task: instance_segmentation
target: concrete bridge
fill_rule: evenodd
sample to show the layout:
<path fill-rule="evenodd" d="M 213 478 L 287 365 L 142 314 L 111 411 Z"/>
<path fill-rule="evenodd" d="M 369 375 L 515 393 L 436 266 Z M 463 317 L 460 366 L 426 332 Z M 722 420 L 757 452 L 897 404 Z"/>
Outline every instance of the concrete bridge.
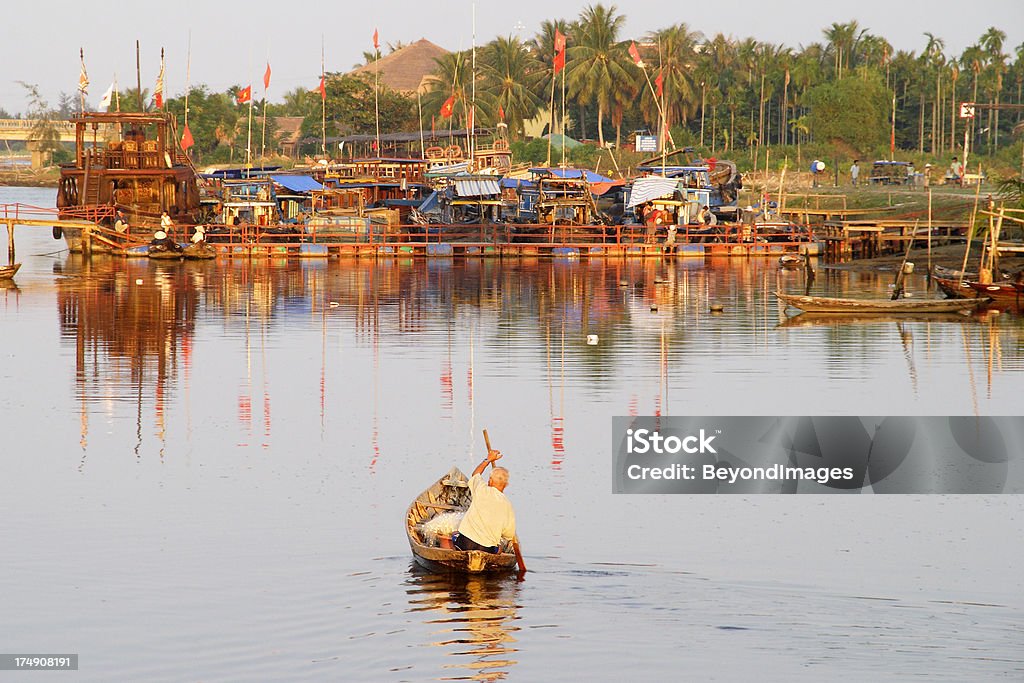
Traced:
<path fill-rule="evenodd" d="M 15 141 L 28 141 L 34 127 L 42 122 L 37 119 L 0 119 L 0 140 Z M 69 120 L 54 120 L 47 122 L 58 131 L 61 142 L 75 143 L 75 125 Z"/>

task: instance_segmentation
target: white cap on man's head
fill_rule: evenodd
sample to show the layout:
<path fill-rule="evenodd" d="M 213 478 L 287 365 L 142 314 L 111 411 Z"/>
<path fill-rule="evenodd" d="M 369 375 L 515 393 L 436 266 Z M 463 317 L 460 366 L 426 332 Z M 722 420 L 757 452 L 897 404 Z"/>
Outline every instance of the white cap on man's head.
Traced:
<path fill-rule="evenodd" d="M 166 239 L 167 235 L 167 233 L 161 230 L 154 233 L 154 238 L 159 240 Z"/>

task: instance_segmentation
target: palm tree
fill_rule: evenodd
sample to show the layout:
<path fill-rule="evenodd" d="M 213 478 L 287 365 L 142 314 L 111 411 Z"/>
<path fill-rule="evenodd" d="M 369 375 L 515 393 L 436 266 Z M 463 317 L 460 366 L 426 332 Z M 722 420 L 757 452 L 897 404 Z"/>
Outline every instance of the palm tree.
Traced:
<path fill-rule="evenodd" d="M 511 132 L 520 135 L 524 129 L 524 121 L 536 116 L 540 107 L 540 99 L 537 95 L 540 83 L 538 77 L 542 75 L 542 70 L 534 55 L 519 39 L 511 37 L 499 38 L 486 45 L 482 52 L 482 77 L 484 93 L 494 100 L 494 108 L 501 107 Z"/>
<path fill-rule="evenodd" d="M 993 126 L 993 109 L 989 109 L 988 114 L 989 131 L 988 135 L 990 153 L 993 148 L 998 146 L 998 137 L 999 115 L 998 107 L 1003 83 L 1003 75 L 1006 70 L 1005 60 L 1008 56 L 1002 53 L 1002 49 L 1006 36 L 1005 32 L 991 26 L 980 39 L 981 46 L 987 54 L 991 98 L 994 105 L 995 122 Z M 996 132 L 993 140 L 993 130 Z"/>
<path fill-rule="evenodd" d="M 944 41 L 925 31 L 924 35 L 929 39 L 921 58 L 934 74 L 935 86 L 935 96 L 932 109 L 931 153 L 935 155 L 939 153 L 938 144 L 940 136 L 939 123 L 940 118 L 939 111 L 941 100 L 941 81 L 945 63 L 945 56 L 943 55 Z"/>
<path fill-rule="evenodd" d="M 626 17 L 616 14 L 616 7 L 598 4 L 587 7 L 581 15 L 575 38 L 575 45 L 567 49 L 567 78 L 571 95 L 581 103 L 595 103 L 598 110 L 598 138 L 600 145 L 604 146 L 603 122 L 605 113 L 610 110 L 614 97 L 614 91 L 624 84 L 637 78 L 636 71 L 624 45 L 616 42 Z"/>
<path fill-rule="evenodd" d="M 847 68 L 853 66 L 851 61 L 858 42 L 866 32 L 866 29 L 860 29 L 857 21 L 852 20 L 847 24 L 834 23 L 828 28 L 823 31 L 833 52 L 835 68 L 835 74 L 837 79 L 842 77 L 844 62 Z"/>
<path fill-rule="evenodd" d="M 659 61 L 658 67 L 662 76 L 665 106 L 666 127 L 670 127 L 678 121 L 684 123 L 695 111 L 697 106 L 693 76 L 697 61 L 696 45 L 704 38 L 699 32 L 691 31 L 686 24 L 682 23 L 648 34 L 646 42 L 658 45 Z M 641 99 L 651 100 L 654 96 L 648 88 Z"/>
<path fill-rule="evenodd" d="M 432 114 L 436 112 L 440 113 L 444 103 L 451 97 L 454 101 L 452 120 L 454 121 L 457 112 L 462 126 L 468 125 L 469 98 L 467 93 L 471 80 L 469 57 L 469 51 L 447 53 L 436 59 L 436 67 L 423 98 L 423 108 Z"/>

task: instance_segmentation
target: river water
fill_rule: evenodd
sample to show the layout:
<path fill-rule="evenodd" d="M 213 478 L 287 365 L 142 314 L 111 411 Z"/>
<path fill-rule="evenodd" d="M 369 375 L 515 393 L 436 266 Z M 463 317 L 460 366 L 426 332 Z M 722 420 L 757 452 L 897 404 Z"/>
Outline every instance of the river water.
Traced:
<path fill-rule="evenodd" d="M 0 653 L 79 653 L 80 671 L 33 674 L 33 680 L 352 680 L 847 680 L 924 678 L 954 681 L 1024 678 L 1024 497 L 1011 495 L 612 496 L 609 436 L 613 415 L 1019 415 L 1024 413 L 1024 323 L 1011 313 L 958 320 L 789 324 L 770 290 L 800 291 L 804 277 L 756 260 L 682 262 L 517 260 L 264 261 L 169 264 L 67 255 L 46 229 L 17 228 L 18 285 L 0 290 L 0 435 Z M 483 455 L 482 428 L 504 454 L 529 572 L 524 580 L 438 577 L 414 570 L 402 523 L 408 502 L 455 463 L 468 472 Z M 886 292 L 888 276 L 820 271 L 816 291 Z M 52 206 L 53 190 L 0 188 L 0 201 Z"/>

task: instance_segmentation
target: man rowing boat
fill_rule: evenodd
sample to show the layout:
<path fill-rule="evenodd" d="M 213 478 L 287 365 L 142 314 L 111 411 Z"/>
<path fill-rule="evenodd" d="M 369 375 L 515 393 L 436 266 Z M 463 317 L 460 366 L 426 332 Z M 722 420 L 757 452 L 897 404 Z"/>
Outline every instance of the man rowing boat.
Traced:
<path fill-rule="evenodd" d="M 509 474 L 506 468 L 493 465 L 502 456 L 499 450 L 489 450 L 487 456 L 474 470 L 469 480 L 469 486 L 472 497 L 470 506 L 466 512 L 453 539 L 454 546 L 463 551 L 476 550 L 497 554 L 502 539 L 511 540 L 521 572 L 526 570 L 519 547 L 515 526 L 515 514 L 511 503 L 503 492 L 509 482 Z M 493 468 L 486 485 L 481 476 L 489 463 Z"/>

